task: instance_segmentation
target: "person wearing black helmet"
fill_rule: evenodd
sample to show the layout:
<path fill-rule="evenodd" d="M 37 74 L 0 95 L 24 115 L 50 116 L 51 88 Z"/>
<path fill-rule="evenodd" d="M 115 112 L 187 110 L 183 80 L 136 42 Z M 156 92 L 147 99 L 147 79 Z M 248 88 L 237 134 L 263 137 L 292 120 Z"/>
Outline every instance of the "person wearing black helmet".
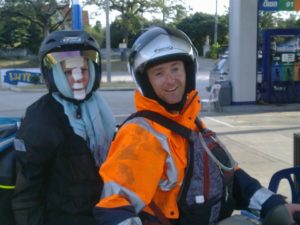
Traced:
<path fill-rule="evenodd" d="M 273 208 L 281 207 L 276 212 L 283 211 L 287 222 L 280 225 L 292 225 L 292 213 L 300 209 L 300 205 L 286 204 L 284 198 L 261 186 L 259 182 L 239 167 L 223 144 L 217 138 L 214 132 L 209 130 L 198 116 L 201 108 L 200 99 L 195 89 L 197 66 L 197 51 L 187 35 L 180 30 L 157 26 L 146 29 L 133 44 L 129 58 L 129 69 L 136 83 L 138 89 L 135 93 L 136 112 L 127 118 L 117 133 L 111 145 L 107 159 L 101 167 L 99 171 L 104 183 L 101 199 L 95 207 L 94 212 L 98 225 L 145 225 L 154 224 L 190 225 L 235 224 L 246 225 L 254 223 L 242 217 L 230 217 L 234 209 L 249 209 L 257 211 L 263 219 Z"/>
<path fill-rule="evenodd" d="M 73 225 L 77 224 L 92 225 L 96 224 L 92 214 L 93 205 L 99 200 L 101 191 L 102 181 L 98 173 L 98 169 L 105 159 L 114 133 L 116 123 L 110 108 L 97 90 L 100 84 L 101 76 L 101 66 L 100 49 L 94 38 L 84 31 L 55 31 L 47 36 L 40 46 L 39 55 L 41 71 L 49 92 L 43 96 L 27 108 L 25 116 L 17 133 L 14 144 L 17 155 L 18 172 L 15 191 L 12 202 L 16 225 Z"/>

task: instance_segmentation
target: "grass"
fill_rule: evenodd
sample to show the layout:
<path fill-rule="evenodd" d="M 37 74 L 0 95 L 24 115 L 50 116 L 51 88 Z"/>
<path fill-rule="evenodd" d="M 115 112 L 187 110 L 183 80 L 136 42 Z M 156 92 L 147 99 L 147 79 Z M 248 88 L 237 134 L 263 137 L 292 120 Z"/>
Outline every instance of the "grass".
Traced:
<path fill-rule="evenodd" d="M 0 59 L 0 68 L 28 68 L 37 67 L 39 66 L 35 64 L 37 63 L 31 62 L 30 63 L 30 59 Z"/>

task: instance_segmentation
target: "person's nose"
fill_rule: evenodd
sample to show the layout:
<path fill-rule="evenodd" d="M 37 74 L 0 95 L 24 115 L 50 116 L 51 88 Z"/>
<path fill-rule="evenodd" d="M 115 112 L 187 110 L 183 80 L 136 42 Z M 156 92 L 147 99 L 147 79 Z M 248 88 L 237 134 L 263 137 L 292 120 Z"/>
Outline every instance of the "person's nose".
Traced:
<path fill-rule="evenodd" d="M 175 81 L 173 73 L 170 71 L 169 70 L 166 74 L 166 82 L 169 83 L 173 83 Z"/>
<path fill-rule="evenodd" d="M 74 82 L 81 82 L 83 78 L 83 76 L 80 68 L 75 68 L 74 70 L 73 68 L 72 75 Z"/>

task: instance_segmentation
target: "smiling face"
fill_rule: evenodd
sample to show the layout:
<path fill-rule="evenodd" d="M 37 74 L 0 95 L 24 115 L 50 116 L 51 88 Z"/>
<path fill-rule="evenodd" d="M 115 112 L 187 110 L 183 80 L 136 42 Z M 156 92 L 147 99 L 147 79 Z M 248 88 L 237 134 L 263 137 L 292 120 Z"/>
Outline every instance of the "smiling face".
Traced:
<path fill-rule="evenodd" d="M 147 71 L 149 81 L 155 93 L 160 99 L 169 104 L 174 104 L 179 103 L 182 99 L 183 95 L 185 91 L 186 79 L 186 74 L 184 65 L 183 61 L 178 60 L 176 61 L 172 61 L 165 63 L 160 64 L 149 68 Z"/>

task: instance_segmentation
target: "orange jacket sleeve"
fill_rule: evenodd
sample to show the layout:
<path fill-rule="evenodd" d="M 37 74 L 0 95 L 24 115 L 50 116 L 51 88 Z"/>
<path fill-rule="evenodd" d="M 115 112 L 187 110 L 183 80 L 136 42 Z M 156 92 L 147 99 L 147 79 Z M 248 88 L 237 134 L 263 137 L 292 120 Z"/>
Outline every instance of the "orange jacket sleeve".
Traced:
<path fill-rule="evenodd" d="M 111 193 L 101 199 L 97 206 L 105 208 L 113 208 L 128 205 L 135 205 L 134 198 L 131 198 L 130 194 L 135 195 L 144 205 L 148 205 L 151 201 L 159 184 L 159 182 L 164 172 L 164 169 L 166 154 L 157 138 L 144 128 L 137 125 L 129 123 L 129 124 L 124 125 L 117 135 L 111 146 L 106 162 L 101 166 L 100 173 L 104 181 L 104 187 L 108 187 L 112 183 L 122 189 L 122 188 L 127 191 L 124 195 L 124 191 L 115 192 L 110 190 Z"/>

